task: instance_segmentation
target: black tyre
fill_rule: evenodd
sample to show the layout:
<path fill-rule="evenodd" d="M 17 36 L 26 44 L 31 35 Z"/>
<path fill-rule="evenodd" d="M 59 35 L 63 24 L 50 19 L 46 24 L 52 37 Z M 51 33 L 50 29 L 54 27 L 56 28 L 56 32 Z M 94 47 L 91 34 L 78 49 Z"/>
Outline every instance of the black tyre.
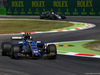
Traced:
<path fill-rule="evenodd" d="M 57 50 L 55 45 L 54 44 L 50 44 L 49 46 L 48 44 L 47 50 L 47 54 L 51 54 L 51 55 L 47 57 L 50 59 L 56 59 L 57 54 Z"/>
<path fill-rule="evenodd" d="M 44 15 L 40 15 L 40 19 L 44 19 Z"/>
<path fill-rule="evenodd" d="M 49 14 L 48 19 L 52 19 L 52 15 L 50 15 Z"/>
<path fill-rule="evenodd" d="M 53 15 L 51 19 L 54 20 L 55 18 Z"/>
<path fill-rule="evenodd" d="M 11 48 L 12 46 L 10 42 L 3 42 L 1 46 L 2 50 L 1 54 L 3 55 L 1 56 L 7 56 L 5 55 L 10 54 Z"/>
<path fill-rule="evenodd" d="M 61 15 L 62 20 L 63 19 L 66 19 L 65 15 Z"/>
<path fill-rule="evenodd" d="M 18 59 L 19 57 L 18 58 L 18 54 L 20 51 L 20 47 L 17 45 L 13 45 L 11 51 L 11 59 Z"/>
<path fill-rule="evenodd" d="M 51 15 L 50 14 L 49 19 L 54 20 L 55 19 L 55 15 Z"/>

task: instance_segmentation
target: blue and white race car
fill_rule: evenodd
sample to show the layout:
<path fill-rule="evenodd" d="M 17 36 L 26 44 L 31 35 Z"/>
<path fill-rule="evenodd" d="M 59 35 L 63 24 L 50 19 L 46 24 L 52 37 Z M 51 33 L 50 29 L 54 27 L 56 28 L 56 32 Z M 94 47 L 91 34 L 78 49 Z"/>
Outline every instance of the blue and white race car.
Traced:
<path fill-rule="evenodd" d="M 38 42 L 33 41 L 31 35 L 30 37 L 29 33 L 25 33 L 24 36 L 25 37 L 12 37 L 12 40 L 21 40 L 21 41 L 17 43 L 7 42 L 2 42 L 1 49 L 2 47 L 1 55 L 2 53 L 2 57 L 3 56 L 9 55 L 12 59 L 17 59 L 23 56 L 27 56 L 31 58 L 36 58 L 45 57 L 49 59 L 56 59 L 57 55 L 57 50 L 55 44 L 51 44 L 43 43 L 40 41 L 36 41 Z"/>

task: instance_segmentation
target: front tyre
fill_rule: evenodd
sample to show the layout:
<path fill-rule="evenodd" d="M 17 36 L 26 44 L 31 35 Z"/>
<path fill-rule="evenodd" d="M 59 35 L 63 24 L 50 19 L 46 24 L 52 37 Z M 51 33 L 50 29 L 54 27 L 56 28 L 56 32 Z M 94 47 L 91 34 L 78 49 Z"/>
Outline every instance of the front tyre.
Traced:
<path fill-rule="evenodd" d="M 48 44 L 47 51 L 48 56 L 49 54 L 48 58 L 51 59 L 56 59 L 57 55 L 57 50 L 55 45 L 54 44 L 50 44 L 49 46 Z"/>
<path fill-rule="evenodd" d="M 20 51 L 20 47 L 17 45 L 13 45 L 12 49 L 11 50 L 11 59 L 18 59 L 19 57 L 18 58 L 18 54 Z"/>
<path fill-rule="evenodd" d="M 65 15 L 61 15 L 62 20 L 63 19 L 66 19 Z"/>
<path fill-rule="evenodd" d="M 40 19 L 44 19 L 44 15 L 41 14 L 40 17 Z"/>

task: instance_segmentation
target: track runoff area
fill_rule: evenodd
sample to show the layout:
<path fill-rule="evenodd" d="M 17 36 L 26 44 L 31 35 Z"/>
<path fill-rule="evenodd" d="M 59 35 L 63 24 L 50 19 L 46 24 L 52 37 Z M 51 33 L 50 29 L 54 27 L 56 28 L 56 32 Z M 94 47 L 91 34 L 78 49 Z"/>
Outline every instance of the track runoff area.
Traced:
<path fill-rule="evenodd" d="M 88 49 L 83 47 L 83 45 L 93 41 L 95 40 L 81 40 L 79 41 L 75 41 L 69 42 L 71 41 L 59 42 L 55 42 L 54 45 L 55 43 L 57 48 L 58 54 L 63 55 L 69 55 L 74 56 L 87 57 L 96 58 L 100 58 L 100 52 L 98 51 Z"/>
<path fill-rule="evenodd" d="M 58 42 L 54 43 L 56 44 L 58 54 L 65 55 L 77 56 L 84 57 L 85 57 L 100 58 L 100 52 L 95 51 L 88 49 L 84 48 L 82 45 L 92 41 L 94 40 L 84 40 L 82 41 L 77 41 L 69 42 L 71 41 L 62 42 Z M 74 26 L 61 28 L 57 29 L 53 29 L 50 31 L 45 31 L 41 32 L 43 31 L 39 32 L 30 32 L 31 34 L 46 33 L 60 32 L 73 31 L 82 30 L 91 28 L 95 27 L 95 25 L 90 23 L 75 22 L 68 22 L 74 24 Z M 32 19 L 0 19 L 1 20 L 34 20 Z M 17 35 L 13 33 L 14 34 L 0 34 L 3 35 Z M 25 32 L 20 32 L 22 33 L 18 33 L 18 34 L 22 34 Z M 65 22 L 67 21 L 63 21 L 61 22 Z M 36 19 L 35 19 L 36 21 L 38 20 Z M 43 21 L 45 20 L 40 20 Z"/>

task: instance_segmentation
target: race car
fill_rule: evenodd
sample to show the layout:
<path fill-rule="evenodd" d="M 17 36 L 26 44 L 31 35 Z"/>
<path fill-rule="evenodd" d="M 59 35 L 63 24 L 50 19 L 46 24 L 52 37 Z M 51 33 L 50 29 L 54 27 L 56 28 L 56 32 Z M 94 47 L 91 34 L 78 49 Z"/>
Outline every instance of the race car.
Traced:
<path fill-rule="evenodd" d="M 44 43 L 40 41 L 35 42 L 34 40 L 33 42 L 31 35 L 30 37 L 29 33 L 25 33 L 23 37 L 13 37 L 11 38 L 12 42 L 14 40 L 22 40 L 17 43 L 7 42 L 2 42 L 1 48 L 2 48 L 1 54 L 3 55 L 1 56 L 7 56 L 8 55 L 13 59 L 18 59 L 23 56 L 25 57 L 26 55 L 26 57 L 35 58 L 37 59 L 42 57 L 46 57 L 48 59 L 56 59 L 57 55 L 57 50 L 55 44 L 50 44 Z"/>
<path fill-rule="evenodd" d="M 54 20 L 55 19 L 66 19 L 65 15 L 62 14 L 62 15 L 55 14 L 55 13 L 51 11 L 46 11 L 48 12 L 44 12 L 40 15 L 40 19 L 50 19 Z"/>

